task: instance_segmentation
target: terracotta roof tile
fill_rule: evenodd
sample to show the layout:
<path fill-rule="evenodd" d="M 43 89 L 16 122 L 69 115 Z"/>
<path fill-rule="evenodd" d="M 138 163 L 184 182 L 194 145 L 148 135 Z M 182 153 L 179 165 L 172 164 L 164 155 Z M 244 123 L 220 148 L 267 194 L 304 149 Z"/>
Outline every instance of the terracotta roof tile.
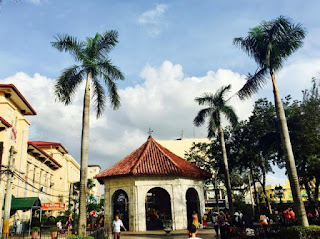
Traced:
<path fill-rule="evenodd" d="M 117 163 L 113 166 L 107 169 L 96 176 L 96 177 L 101 183 L 103 178 L 123 176 L 178 176 L 196 178 L 202 178 L 206 179 L 211 177 L 211 174 L 206 171 L 201 169 L 182 158 L 176 155 L 158 143 L 150 136 L 147 141 L 141 146 L 122 160 Z"/>

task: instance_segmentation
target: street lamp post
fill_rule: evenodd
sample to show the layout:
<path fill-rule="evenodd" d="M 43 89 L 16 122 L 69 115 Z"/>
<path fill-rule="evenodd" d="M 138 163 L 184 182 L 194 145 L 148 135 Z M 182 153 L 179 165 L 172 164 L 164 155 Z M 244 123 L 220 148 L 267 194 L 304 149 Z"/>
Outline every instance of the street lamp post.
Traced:
<path fill-rule="evenodd" d="M 280 185 L 278 186 L 276 186 L 274 190 L 275 194 L 275 196 L 279 198 L 280 200 L 280 206 L 282 210 L 282 199 L 284 194 L 284 190 L 282 186 Z"/>

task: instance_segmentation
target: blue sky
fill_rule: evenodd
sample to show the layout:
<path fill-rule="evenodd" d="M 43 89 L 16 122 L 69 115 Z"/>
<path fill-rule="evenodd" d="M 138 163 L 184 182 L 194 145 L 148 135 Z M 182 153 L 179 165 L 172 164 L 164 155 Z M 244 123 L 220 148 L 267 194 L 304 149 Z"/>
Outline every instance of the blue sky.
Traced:
<path fill-rule="evenodd" d="M 198 108 L 192 100 L 204 91 L 215 91 L 218 86 L 231 82 L 238 89 L 244 82 L 243 75 L 256 69 L 255 62 L 232 44 L 232 38 L 240 36 L 245 36 L 250 28 L 256 26 L 263 20 L 271 20 L 281 15 L 285 15 L 302 24 L 308 31 L 304 46 L 290 58 L 278 76 L 281 96 L 290 94 L 299 99 L 301 90 L 309 86 L 311 77 L 320 77 L 320 23 L 319 18 L 320 0 L 301 1 L 295 0 L 231 0 L 227 1 L 217 0 L 175 0 L 167 1 L 97 0 L 93 1 L 75 0 L 3 0 L 0 13 L 0 82 L 14 82 L 38 112 L 38 116 L 31 118 L 30 139 L 59 141 L 66 145 L 77 160 L 79 160 L 79 140 L 73 140 L 81 134 L 81 123 L 78 119 L 81 114 L 81 95 L 76 97 L 74 105 L 67 108 L 53 101 L 52 90 L 54 80 L 64 68 L 75 62 L 68 54 L 59 52 L 49 44 L 57 33 L 67 33 L 83 39 L 87 36 L 92 36 L 97 32 L 114 29 L 119 32 L 119 43 L 110 55 L 114 63 L 124 72 L 126 79 L 118 84 L 123 105 L 117 112 L 107 111 L 101 119 L 92 121 L 91 152 L 92 163 L 98 163 L 107 168 L 144 142 L 149 127 L 153 127 L 156 139 L 175 139 L 183 128 L 187 137 L 192 137 L 193 131 L 197 132 L 197 137 L 205 137 L 205 128 L 193 130 L 192 121 Z M 254 100 L 260 97 L 267 97 L 272 101 L 272 90 L 269 84 L 251 100 L 244 102 L 236 102 L 236 108 L 242 119 L 249 117 Z M 49 129 L 47 124 L 57 114 L 61 114 L 61 121 L 52 121 Z M 69 135 L 65 134 L 63 127 L 68 127 Z M 278 181 L 275 177 L 272 182 Z"/>
<path fill-rule="evenodd" d="M 6 77 L 20 71 L 30 74 L 38 73 L 51 77 L 56 77 L 62 69 L 72 63 L 72 59 L 66 54 L 59 53 L 49 45 L 56 33 L 68 33 L 81 39 L 106 30 L 115 29 L 119 31 L 119 44 L 111 54 L 113 61 L 126 73 L 126 80 L 124 84 L 133 84 L 140 81 L 139 74 L 144 64 L 158 65 L 167 60 L 183 65 L 186 75 L 200 75 L 211 69 L 226 68 L 243 74 L 255 69 L 255 63 L 232 44 L 233 37 L 245 36 L 249 28 L 257 25 L 263 20 L 272 19 L 281 15 L 289 16 L 306 27 L 310 33 L 320 28 L 318 17 L 320 2 L 316 0 L 302 1 L 289 0 L 285 1 L 266 1 L 254 0 L 232 1 L 192 1 L 188 0 L 182 1 L 109 1 L 99 0 L 93 1 L 73 0 L 21 0 L 17 3 L 9 0 L 4 0 L 0 16 L 0 35 L 1 39 L 0 54 L 0 61 L 9 63 L 0 69 L 0 76 Z M 142 23 L 138 20 L 144 12 L 156 9 L 160 5 L 165 6 L 163 13 L 153 19 L 149 18 L 146 23 Z M 311 50 L 306 47 L 293 56 L 319 57 L 320 51 Z M 152 34 L 153 29 L 158 30 L 158 34 Z"/>

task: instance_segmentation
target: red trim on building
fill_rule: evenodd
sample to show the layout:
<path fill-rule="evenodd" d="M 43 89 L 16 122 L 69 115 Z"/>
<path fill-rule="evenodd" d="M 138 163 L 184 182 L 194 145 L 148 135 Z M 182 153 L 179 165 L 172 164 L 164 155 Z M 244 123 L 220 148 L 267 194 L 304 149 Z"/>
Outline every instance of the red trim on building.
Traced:
<path fill-rule="evenodd" d="M 14 90 L 15 92 L 26 105 L 34 115 L 37 115 L 36 111 L 33 108 L 25 98 L 22 94 L 16 87 L 14 84 L 0 84 L 0 88 L 10 88 Z"/>
<path fill-rule="evenodd" d="M 9 128 L 13 126 L 12 125 L 0 116 L 0 120 L 2 124 Z"/>
<path fill-rule="evenodd" d="M 58 146 L 62 148 L 66 154 L 67 152 L 68 154 L 68 150 L 60 143 L 54 142 L 38 141 L 29 141 L 29 142 L 34 144 L 40 147 Z"/>
<path fill-rule="evenodd" d="M 150 136 L 147 141 L 141 146 L 136 150 L 127 156 L 122 160 L 106 170 L 96 176 L 100 183 L 102 183 L 102 179 L 110 177 L 133 176 L 177 176 L 193 178 L 200 178 L 207 179 L 211 177 L 210 173 L 197 167 L 186 160 L 176 155 L 158 143 Z"/>
<path fill-rule="evenodd" d="M 28 144 L 29 145 L 33 146 L 35 148 L 39 151 L 44 155 L 47 157 L 52 161 L 59 167 L 62 167 L 59 163 L 48 154 L 43 150 L 31 141 L 29 141 Z"/>

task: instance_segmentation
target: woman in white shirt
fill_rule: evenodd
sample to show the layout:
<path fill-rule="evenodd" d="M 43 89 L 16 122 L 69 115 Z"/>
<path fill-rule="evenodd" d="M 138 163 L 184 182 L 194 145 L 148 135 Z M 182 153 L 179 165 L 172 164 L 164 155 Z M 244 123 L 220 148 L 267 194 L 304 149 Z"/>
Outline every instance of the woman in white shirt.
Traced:
<path fill-rule="evenodd" d="M 116 214 L 115 219 L 112 224 L 112 230 L 114 235 L 114 239 L 120 239 L 121 227 L 126 231 L 127 231 L 123 224 L 121 220 L 120 221 L 118 214 L 117 216 Z"/>

